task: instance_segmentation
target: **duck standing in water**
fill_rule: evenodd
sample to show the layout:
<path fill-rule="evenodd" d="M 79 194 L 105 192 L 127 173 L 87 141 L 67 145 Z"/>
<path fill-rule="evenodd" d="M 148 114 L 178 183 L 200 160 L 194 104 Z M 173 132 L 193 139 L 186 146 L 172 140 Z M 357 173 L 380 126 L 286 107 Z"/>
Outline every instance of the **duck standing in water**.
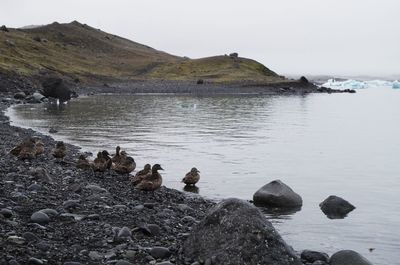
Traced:
<path fill-rule="evenodd" d="M 63 160 L 63 159 L 66 155 L 67 151 L 66 147 L 63 141 L 58 141 L 56 144 L 55 148 L 52 150 L 52 154 L 56 159 L 60 159 Z"/>
<path fill-rule="evenodd" d="M 189 171 L 181 181 L 187 185 L 194 185 L 199 181 L 200 177 L 199 172 L 200 174 L 200 171 L 196 169 L 198 168 L 193 167 L 190 172 Z"/>
<path fill-rule="evenodd" d="M 92 169 L 92 166 L 88 160 L 85 155 L 81 154 L 78 159 L 77 164 L 76 162 L 76 167 L 80 169 L 87 170 Z"/>
<path fill-rule="evenodd" d="M 120 152 L 120 157 L 119 162 L 116 162 L 113 167 L 114 171 L 115 171 L 120 174 L 128 174 L 132 172 L 136 167 L 136 163 L 134 159 L 132 157 L 128 156 L 126 152 L 125 151 L 121 151 L 123 152 Z"/>
<path fill-rule="evenodd" d="M 135 176 L 131 176 L 131 179 L 130 179 L 133 185 L 135 186 L 139 183 L 140 183 L 143 178 L 148 174 L 151 172 L 151 166 L 150 164 L 146 164 L 143 169 L 138 172 L 137 172 Z"/>
<path fill-rule="evenodd" d="M 153 191 L 161 187 L 162 183 L 162 178 L 160 174 L 159 175 L 158 170 L 163 170 L 161 166 L 159 164 L 155 164 L 152 168 L 150 173 L 146 174 L 142 179 L 136 186 L 137 189 L 145 191 Z"/>

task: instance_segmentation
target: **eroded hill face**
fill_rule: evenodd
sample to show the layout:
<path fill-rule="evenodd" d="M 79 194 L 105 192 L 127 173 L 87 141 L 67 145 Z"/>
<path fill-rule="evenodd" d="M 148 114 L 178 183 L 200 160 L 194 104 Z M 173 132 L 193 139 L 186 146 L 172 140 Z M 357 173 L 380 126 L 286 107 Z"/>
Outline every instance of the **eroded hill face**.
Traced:
<path fill-rule="evenodd" d="M 83 81 L 94 80 L 98 78 L 126 79 L 157 79 L 180 80 L 195 80 L 200 78 L 211 81 L 222 82 L 251 80 L 270 82 L 283 80 L 279 76 L 258 62 L 249 59 L 226 56 L 219 56 L 192 60 L 172 55 L 152 48 L 102 31 L 75 21 L 67 24 L 54 23 L 45 26 L 26 29 L 9 29 L 9 31 L 0 31 L 0 70 L 16 72 L 25 76 L 34 76 L 46 71 L 55 72 L 74 79 L 78 78 Z"/>

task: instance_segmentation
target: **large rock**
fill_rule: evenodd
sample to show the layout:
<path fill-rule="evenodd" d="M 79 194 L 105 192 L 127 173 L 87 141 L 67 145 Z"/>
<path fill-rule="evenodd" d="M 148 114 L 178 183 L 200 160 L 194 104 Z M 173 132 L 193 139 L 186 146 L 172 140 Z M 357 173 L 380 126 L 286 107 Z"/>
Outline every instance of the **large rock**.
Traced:
<path fill-rule="evenodd" d="M 322 202 L 319 205 L 321 209 L 326 216 L 331 219 L 341 219 L 347 216 L 347 214 L 355 209 L 355 206 L 354 206 L 347 201 L 337 196 L 331 195 L 326 199 Z"/>
<path fill-rule="evenodd" d="M 221 202 L 211 209 L 205 218 L 198 224 L 193 229 L 183 246 L 183 251 L 185 258 L 194 261 L 203 261 L 212 260 L 212 264 L 254 264 L 285 265 L 298 265 L 302 264 L 291 248 L 286 244 L 272 225 L 265 217 L 258 208 L 242 200 L 236 199 L 226 199 Z"/>
<path fill-rule="evenodd" d="M 260 188 L 253 196 L 254 203 L 257 205 L 264 206 L 285 208 L 300 207 L 302 206 L 302 200 L 301 196 L 296 193 L 288 186 L 279 180 L 275 180 Z"/>
<path fill-rule="evenodd" d="M 62 103 L 71 99 L 71 91 L 69 88 L 61 78 L 50 77 L 45 80 L 42 84 L 43 90 L 43 95 L 46 97 L 58 98 Z"/>
<path fill-rule="evenodd" d="M 329 261 L 329 265 L 372 265 L 372 263 L 358 253 L 354 251 L 350 250 L 341 250 L 332 255 Z"/>

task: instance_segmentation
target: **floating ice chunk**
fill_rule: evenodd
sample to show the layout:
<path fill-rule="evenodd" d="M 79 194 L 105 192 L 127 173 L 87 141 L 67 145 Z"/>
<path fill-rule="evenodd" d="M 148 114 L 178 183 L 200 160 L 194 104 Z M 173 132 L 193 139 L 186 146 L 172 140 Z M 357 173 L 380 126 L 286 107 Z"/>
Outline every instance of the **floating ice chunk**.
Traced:
<path fill-rule="evenodd" d="M 395 89 L 400 89 L 400 82 L 396 80 L 396 82 L 395 80 L 392 84 L 392 88 Z"/>
<path fill-rule="evenodd" d="M 321 86 L 332 88 L 335 89 L 354 89 L 375 88 L 400 88 L 400 82 L 398 81 L 390 82 L 392 81 L 380 80 L 360 81 L 351 79 L 343 81 L 335 81 L 334 79 L 330 79 Z"/>

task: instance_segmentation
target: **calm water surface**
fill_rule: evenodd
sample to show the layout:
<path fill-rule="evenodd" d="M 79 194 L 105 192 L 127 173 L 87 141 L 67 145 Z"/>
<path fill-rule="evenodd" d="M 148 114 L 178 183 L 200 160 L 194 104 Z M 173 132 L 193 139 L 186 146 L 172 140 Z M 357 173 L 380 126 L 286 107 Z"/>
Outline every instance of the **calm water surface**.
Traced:
<path fill-rule="evenodd" d="M 304 203 L 302 210 L 290 215 L 268 216 L 287 241 L 297 250 L 308 249 L 324 251 L 331 254 L 340 249 L 352 249 L 361 253 L 375 264 L 395 264 L 400 258 L 400 162 L 400 90 L 378 88 L 374 89 L 359 90 L 357 94 L 320 94 L 304 96 L 247 96 L 243 95 L 206 97 L 154 95 L 101 95 L 79 98 L 60 108 L 53 105 L 19 105 L 7 111 L 15 125 L 47 132 L 51 126 L 60 130 L 54 137 L 77 144 L 94 153 L 103 148 L 113 150 L 118 144 L 134 156 L 140 168 L 146 163 L 160 163 L 164 168 L 164 185 L 182 190 L 181 178 L 193 165 L 201 170 L 201 181 L 198 185 L 200 194 L 212 198 L 238 197 L 244 199 L 251 199 L 254 192 L 263 185 L 275 179 L 281 179 L 303 197 Z M 342 220 L 330 220 L 320 211 L 318 204 L 327 197 L 334 194 L 347 199 L 358 208 Z M 376 248 L 372 253 L 368 248 Z"/>

